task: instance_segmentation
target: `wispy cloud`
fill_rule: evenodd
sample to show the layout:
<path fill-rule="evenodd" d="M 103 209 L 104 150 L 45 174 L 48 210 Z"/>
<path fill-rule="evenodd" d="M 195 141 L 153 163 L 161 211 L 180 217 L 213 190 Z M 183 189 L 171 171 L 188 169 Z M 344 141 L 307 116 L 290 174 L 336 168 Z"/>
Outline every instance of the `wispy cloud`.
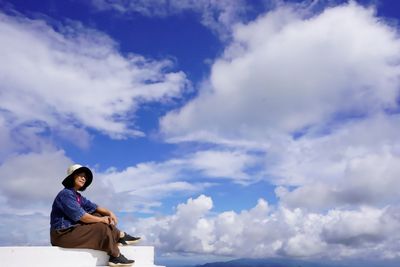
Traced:
<path fill-rule="evenodd" d="M 234 0 L 236 1 L 224 0 L 217 1 L 211 0 L 200 1 L 192 0 L 156 0 L 152 1 L 140 0 L 119 1 L 99 0 L 92 0 L 93 6 L 99 10 L 113 10 L 127 16 L 132 13 L 138 13 L 145 16 L 152 17 L 165 17 L 174 15 L 178 15 L 185 12 L 193 12 L 198 15 L 201 23 L 217 35 L 220 39 L 225 40 L 229 39 L 233 28 L 237 23 L 247 19 L 246 14 L 251 7 L 243 0 Z"/>
<path fill-rule="evenodd" d="M 179 96 L 188 84 L 184 73 L 168 71 L 173 63 L 167 60 L 155 61 L 135 54 L 123 55 L 119 52 L 117 44 L 106 35 L 95 30 L 86 28 L 78 23 L 73 23 L 58 27 L 57 31 L 43 21 L 0 14 L 1 50 L 2 63 L 0 64 L 1 86 L 0 114 L 2 123 L 7 125 L 7 130 L 3 137 L 5 141 L 11 137 L 10 131 L 17 129 L 26 129 L 33 126 L 44 132 L 49 130 L 62 136 L 86 141 L 80 145 L 84 146 L 89 140 L 85 129 L 93 129 L 115 138 L 123 138 L 129 136 L 140 136 L 144 134 L 133 123 L 132 116 L 142 103 L 157 101 L 161 102 L 172 97 Z M 39 136 L 36 132 L 30 136 Z"/>
<path fill-rule="evenodd" d="M 246 184 L 253 183 L 259 180 L 259 177 L 251 175 L 254 167 L 261 163 L 258 157 L 247 153 L 243 151 L 232 151 L 206 150 L 193 153 L 180 158 L 173 158 L 164 162 L 145 162 L 132 166 L 120 171 L 113 168 L 108 169 L 104 172 L 97 172 L 96 175 L 98 185 L 93 185 L 93 191 L 87 193 L 95 199 L 100 199 L 105 204 L 112 205 L 119 210 L 126 211 L 135 211 L 154 212 L 152 208 L 161 206 L 161 200 L 173 194 L 178 194 L 186 196 L 201 192 L 210 187 L 223 181 L 230 181 L 241 184 Z"/>
<path fill-rule="evenodd" d="M 240 151 L 232 151 L 204 150 L 178 158 L 173 158 L 164 162 L 145 162 L 119 170 L 112 167 L 103 172 L 96 170 L 96 166 L 91 167 L 94 172 L 94 182 L 85 193 L 88 197 L 102 206 L 111 207 L 118 211 L 130 212 L 137 211 L 151 213 L 162 205 L 162 200 L 172 195 L 188 196 L 199 193 L 212 186 L 226 180 L 242 184 L 257 182 L 257 178 L 253 178 L 249 172 L 253 167 L 260 163 L 257 157 Z M 53 198 L 62 187 L 61 183 L 66 174 L 66 168 L 74 162 L 66 156 L 64 151 L 52 149 L 47 151 L 18 154 L 8 158 L 0 166 L 0 176 L 2 181 L 7 181 L 0 190 L 1 204 L 0 213 L 28 214 L 30 212 L 49 214 Z"/>

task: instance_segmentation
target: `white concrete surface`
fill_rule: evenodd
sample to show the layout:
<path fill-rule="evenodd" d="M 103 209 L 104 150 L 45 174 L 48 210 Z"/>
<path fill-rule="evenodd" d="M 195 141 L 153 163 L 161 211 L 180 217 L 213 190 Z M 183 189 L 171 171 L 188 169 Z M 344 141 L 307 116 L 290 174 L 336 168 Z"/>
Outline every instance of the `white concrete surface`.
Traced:
<path fill-rule="evenodd" d="M 30 267 L 83 267 L 108 266 L 108 256 L 105 252 L 88 249 L 69 249 L 47 246 L 37 247 L 31 246 L 33 247 L 0 247 L 0 256 L 1 266 Z M 126 246 L 124 247 L 120 247 L 121 253 L 129 259 L 135 260 L 134 267 L 157 267 L 154 264 L 154 247 L 150 246 Z"/>

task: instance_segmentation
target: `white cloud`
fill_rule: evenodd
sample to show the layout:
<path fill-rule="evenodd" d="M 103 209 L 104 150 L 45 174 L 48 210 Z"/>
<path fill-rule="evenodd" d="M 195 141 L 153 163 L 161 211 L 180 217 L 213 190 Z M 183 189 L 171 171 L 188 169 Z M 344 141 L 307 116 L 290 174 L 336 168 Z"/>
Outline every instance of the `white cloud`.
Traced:
<path fill-rule="evenodd" d="M 104 172 L 96 172 L 97 181 L 87 193 L 92 199 L 101 199 L 101 204 L 107 206 L 111 205 L 121 211 L 136 211 L 151 212 L 154 207 L 160 207 L 162 199 L 173 194 L 189 195 L 195 193 L 200 192 L 209 187 L 214 185 L 222 180 L 230 180 L 237 183 L 251 183 L 258 180 L 252 177 L 248 174 L 248 169 L 254 167 L 258 162 L 256 157 L 245 152 L 237 150 L 233 151 L 225 150 L 221 151 L 217 150 L 206 150 L 193 153 L 180 158 L 173 158 L 164 162 L 145 162 L 132 166 L 120 171 L 111 168 Z"/>
<path fill-rule="evenodd" d="M 103 172 L 98 171 L 95 166 L 89 166 L 94 173 L 94 180 L 92 184 L 83 194 L 98 204 L 119 212 L 128 212 L 137 211 L 151 213 L 162 205 L 162 200 L 173 195 L 187 196 L 200 192 L 218 183 L 223 179 L 229 179 L 238 183 L 252 183 L 246 172 L 246 168 L 251 167 L 254 161 L 253 156 L 234 151 L 210 151 L 199 152 L 180 158 L 171 159 L 164 162 L 148 162 L 129 167 L 121 171 L 111 168 Z M 66 177 L 66 168 L 74 162 L 65 155 L 64 151 L 53 149 L 10 156 L 0 165 L 0 181 L 4 184 L 0 189 L 0 213 L 13 213 L 18 215 L 35 213 L 49 214 L 52 202 L 58 191 L 62 189 L 61 181 Z M 227 168 L 234 163 L 235 167 Z"/>
<path fill-rule="evenodd" d="M 364 207 L 351 210 L 344 210 L 334 209 L 324 214 L 310 213 L 300 209 L 288 209 L 282 206 L 270 207 L 265 200 L 260 199 L 254 208 L 240 212 L 228 211 L 217 214 L 211 212 L 213 205 L 211 198 L 202 195 L 195 199 L 189 199 L 187 203 L 178 205 L 176 213 L 169 216 L 155 218 L 139 219 L 130 230 L 143 236 L 146 244 L 154 244 L 165 253 L 183 252 L 202 253 L 239 257 L 271 257 L 282 256 L 306 258 L 324 258 L 339 259 L 363 257 L 365 259 L 392 257 L 398 256 L 395 240 L 399 240 L 400 236 L 396 234 L 399 222 L 398 207 L 394 207 L 380 209 L 368 207 Z M 386 256 L 381 252 L 386 251 Z"/>
<path fill-rule="evenodd" d="M 307 135 L 296 140 L 288 140 L 280 144 L 276 144 L 271 151 L 271 158 L 267 160 L 269 176 L 273 177 L 274 184 L 288 186 L 296 186 L 294 190 L 286 190 L 282 186 L 276 191 L 283 204 L 293 207 L 305 207 L 313 209 L 323 209 L 349 205 L 356 206 L 366 204 L 379 206 L 398 201 L 398 195 L 396 189 L 399 185 L 399 180 L 397 176 L 400 170 L 400 144 L 397 137 L 399 129 L 399 115 L 393 115 L 389 116 L 379 115 L 367 119 L 352 121 L 334 128 L 330 134 L 318 137 Z"/>
<path fill-rule="evenodd" d="M 133 123 L 132 116 L 141 103 L 155 101 L 162 102 L 179 95 L 188 83 L 183 72 L 172 72 L 167 70 L 173 65 L 171 61 L 156 61 L 132 54 L 123 56 L 118 50 L 117 44 L 106 35 L 76 23 L 60 26 L 56 30 L 42 20 L 32 20 L 19 16 L 9 16 L 0 12 L 0 53 L 2 60 L 0 64 L 0 142 L 2 149 L 0 153 L 0 181 L 5 185 L 0 189 L 3 205 L 1 211 L 19 214 L 28 214 L 34 212 L 49 213 L 52 201 L 58 191 L 62 188 L 61 183 L 66 167 L 72 163 L 49 137 L 57 136 L 65 139 L 82 148 L 88 147 L 91 137 L 87 129 L 93 129 L 115 138 L 143 135 Z M 115 198 L 122 208 L 123 199 L 115 196 L 115 192 L 107 190 L 100 182 L 93 192 L 100 192 L 105 198 L 105 203 Z M 160 203 L 148 202 L 146 207 L 151 207 Z M 131 205 L 144 205 L 140 199 Z M 179 188 L 180 184 L 173 184 L 171 188 Z"/>
<path fill-rule="evenodd" d="M 6 130 L 8 127 L 8 123 L 4 118 L 0 116 L 0 145 L 2 148 L 0 152 L 0 158 L 1 160 L 4 156 L 5 157 L 14 151 L 14 148 L 11 139 L 12 139 L 10 131 Z"/>
<path fill-rule="evenodd" d="M 163 133 L 170 142 L 204 141 L 221 145 L 265 152 L 265 177 L 278 186 L 276 193 L 282 204 L 292 208 L 299 207 L 316 211 L 325 211 L 332 208 L 355 208 L 361 205 L 373 205 L 380 207 L 399 201 L 396 189 L 399 185 L 397 174 L 399 170 L 398 114 L 393 112 L 398 106 L 400 70 L 399 66 L 400 42 L 395 29 L 376 16 L 373 9 L 368 9 L 352 3 L 327 9 L 318 15 L 305 18 L 295 9 L 284 5 L 250 23 L 235 28 L 233 42 L 226 50 L 224 55 L 214 63 L 209 80 L 202 86 L 199 96 L 180 109 L 170 112 L 160 122 Z"/>
<path fill-rule="evenodd" d="M 230 179 L 239 182 L 250 180 L 250 176 L 246 173 L 247 169 L 252 167 L 259 162 L 256 157 L 239 150 L 232 151 L 224 150 L 206 150 L 193 153 L 180 158 L 173 158 L 167 161 L 158 163 L 154 162 L 141 163 L 135 166 L 129 167 L 122 171 L 118 171 L 114 169 L 110 169 L 101 175 L 103 179 L 112 184 L 116 192 L 120 192 L 132 190 L 138 190 L 142 188 L 176 180 L 195 182 L 191 177 L 193 172 L 203 174 L 204 178 L 219 178 Z"/>
<path fill-rule="evenodd" d="M 349 4 L 325 10 L 322 14 L 306 19 L 290 8 L 282 7 L 261 17 L 255 21 L 235 28 L 233 42 L 225 51 L 224 55 L 213 64 L 209 80 L 201 90 L 199 96 L 180 109 L 169 113 L 160 122 L 164 135 L 171 141 L 189 140 L 217 142 L 221 139 L 266 142 L 276 135 L 304 130 L 306 127 L 323 125 L 339 116 L 346 116 L 350 114 L 373 114 L 384 109 L 397 107 L 396 98 L 398 94 L 399 70 L 398 62 L 400 49 L 400 43 L 395 30 L 376 17 L 373 11 L 354 4 Z M 201 139 L 210 136 L 216 139 Z"/>
<path fill-rule="evenodd" d="M 351 247 L 356 247 L 370 243 L 380 243 L 384 237 L 384 229 L 382 229 L 382 222 L 381 222 L 384 210 L 363 209 L 361 214 L 347 211 L 331 211 L 331 220 L 327 222 L 324 226 L 321 234 L 323 238 L 327 243 L 340 244 Z M 368 219 L 368 224 L 364 224 L 367 217 Z"/>
<path fill-rule="evenodd" d="M 132 116 L 142 102 L 158 101 L 162 102 L 173 97 L 179 96 L 187 84 L 185 76 L 182 72 L 167 71 L 173 64 L 169 61 L 155 61 L 135 54 L 123 55 L 118 51 L 117 44 L 106 35 L 76 23 L 62 26 L 56 31 L 43 21 L 11 16 L 0 14 L 0 52 L 2 60 L 0 66 L 1 96 L 0 105 L 1 111 L 0 115 L 10 129 L 33 126 L 44 131 L 49 129 L 61 136 L 78 137 L 83 148 L 89 140 L 85 129 L 90 128 L 117 138 L 129 136 L 144 135 L 133 125 Z"/>
<path fill-rule="evenodd" d="M 3 246 L 34 246 L 32 245 L 49 246 L 50 244 L 50 236 L 49 225 L 50 221 L 49 216 L 45 216 L 41 214 L 36 213 L 28 215 L 18 215 L 10 213 L 0 213 L 0 245 Z"/>
<path fill-rule="evenodd" d="M 278 187 L 276 193 L 280 202 L 274 207 L 261 198 L 253 209 L 213 213 L 213 199 L 204 195 L 177 206 L 175 215 L 137 220 L 131 227 L 132 232 L 143 235 L 146 243 L 153 245 L 167 253 L 183 252 L 206 253 L 239 257 L 271 257 L 275 256 L 349 258 L 400 258 L 398 250 L 400 217 L 398 201 L 400 144 L 398 140 L 399 116 L 381 111 L 396 106 L 399 72 L 398 65 L 399 43 L 394 30 L 375 17 L 373 11 L 352 4 L 328 10 L 307 20 L 290 9 L 283 7 L 260 18 L 255 22 L 235 28 L 233 42 L 223 57 L 214 64 L 211 76 L 198 97 L 180 110 L 168 114 L 161 122 L 166 138 L 175 141 L 204 141 L 222 144 L 225 148 L 198 152 L 161 162 L 146 162 L 119 171 L 112 168 L 105 172 L 95 172 L 95 181 L 85 194 L 94 201 L 116 210 L 150 212 L 161 205 L 161 199 L 171 194 L 197 193 L 223 178 L 239 183 L 254 181 L 256 175 L 251 170 L 259 167 L 261 154 L 253 154 L 241 148 L 266 152 L 265 173 Z M 48 214 L 49 205 L 60 186 L 62 175 L 71 161 L 43 136 L 49 127 L 61 135 L 83 137 L 82 146 L 91 140 L 85 129 L 89 127 L 118 137 L 136 134 L 126 115 L 142 101 L 159 101 L 179 94 L 186 82 L 183 74 L 165 72 L 164 67 L 170 63 L 151 61 L 138 56 L 124 57 L 119 54 L 112 41 L 102 34 L 74 26 L 59 34 L 42 22 L 10 18 L 2 14 L 0 28 L 3 33 L 0 38 L 11 45 L 1 52 L 18 64 L 0 64 L 3 75 L 0 103 L 0 143 L 3 162 L 0 166 L 0 180 L 4 186 L 0 188 L 0 229 L 18 220 L 27 221 L 32 220 L 32 224 L 14 226 L 10 233 L 0 232 L 0 240 L 10 239 L 45 244 L 44 230 L 34 237 L 27 235 L 32 231 L 29 225 L 44 225 L 46 217 L 19 217 L 34 211 Z M 25 148 L 34 151 L 21 155 L 9 155 Z M 292 138 L 293 131 L 302 131 L 304 135 Z M 88 95 L 93 95 L 92 87 L 97 97 L 87 103 Z M 32 44 L 29 48 L 20 44 L 22 39 Z M 22 68 L 28 79 L 19 79 Z M 193 179 L 193 172 L 202 179 Z M 6 218 L 2 215 L 18 213 Z M 347 118 L 354 114 L 363 116 Z M 82 98 L 70 97 L 79 94 Z M 157 84 L 148 85 L 149 80 Z"/>
<path fill-rule="evenodd" d="M 352 258 L 375 259 L 395 259 L 399 257 L 397 245 L 400 239 L 399 230 L 399 207 L 393 206 L 382 208 L 363 207 L 352 210 L 333 209 L 324 214 L 309 212 L 298 208 L 294 209 L 289 209 L 282 206 L 270 206 L 265 200 L 260 199 L 255 207 L 240 212 L 228 211 L 220 213 L 212 212 L 213 202 L 210 197 L 201 195 L 194 199 L 190 198 L 187 202 L 177 205 L 175 214 L 132 220 L 123 223 L 124 229 L 130 232 L 143 237 L 143 244 L 155 245 L 158 250 L 166 254 L 175 253 L 183 253 L 208 254 L 237 257 L 276 257 L 283 256 L 309 259 L 318 258 L 328 258 L 336 260 Z M 0 228 L 8 231 L 0 231 L 1 245 L 48 245 L 48 217 L 40 214 L 18 215 L 3 212 L 0 217 Z M 12 223 L 16 221 L 28 223 Z M 12 244 L 7 240 L 13 240 Z"/>
<path fill-rule="evenodd" d="M 251 9 L 243 0 L 229 1 L 231 0 L 221 0 L 217 1 L 211 0 L 204 0 L 200 1 L 192 0 L 174 0 L 170 1 L 158 0 L 149 1 L 143 0 L 115 1 L 103 0 L 92 0 L 93 6 L 99 10 L 113 10 L 125 14 L 129 14 L 133 12 L 146 16 L 153 17 L 163 17 L 180 14 L 186 12 L 194 12 L 200 15 L 200 19 L 202 24 L 218 35 L 221 39 L 225 40 L 229 38 L 233 27 L 236 23 L 245 18 L 245 13 Z"/>
<path fill-rule="evenodd" d="M 62 187 L 61 182 L 66 176 L 66 167 L 72 164 L 71 160 L 66 157 L 63 151 L 47 151 L 40 153 L 33 152 L 21 155 L 17 155 L 10 157 L 0 165 L 0 180 L 2 184 L 0 191 L 2 198 L 2 204 L 0 209 L 0 213 L 10 213 L 18 215 L 36 213 L 49 214 L 51 209 L 51 205 L 54 198 L 57 193 Z"/>
<path fill-rule="evenodd" d="M 242 151 L 222 151 L 210 150 L 208 151 L 199 151 L 193 154 L 195 155 L 189 157 L 188 161 L 190 168 L 197 169 L 203 172 L 206 176 L 211 177 L 217 177 L 231 179 L 238 183 L 253 182 L 256 180 L 256 177 L 252 177 L 247 173 L 248 169 L 257 165 L 257 157 L 253 156 Z"/>
<path fill-rule="evenodd" d="M 182 72 L 169 71 L 173 66 L 172 62 L 165 60 L 157 61 L 133 54 L 123 55 L 118 49 L 118 45 L 107 35 L 74 22 L 63 25 L 49 25 L 45 21 L 28 19 L 21 16 L 10 16 L 0 12 L 0 84 L 0 179 L 2 186 L 0 190 L 0 213 L 7 216 L 7 220 L 3 219 L 0 223 L 8 224 L 12 221 L 20 223 L 30 219 L 33 227 L 38 227 L 36 232 L 30 227 L 8 227 L 9 233 L 0 233 L 0 243 L 8 242 L 13 235 L 14 240 L 13 244 L 44 244 L 43 226 L 48 237 L 48 217 L 53 199 L 62 187 L 61 182 L 66 174 L 66 168 L 74 162 L 58 146 L 57 141 L 60 137 L 82 148 L 88 147 L 92 137 L 88 129 L 106 134 L 113 138 L 122 138 L 143 135 L 134 123 L 134 114 L 141 104 L 155 101 L 162 103 L 180 95 L 189 83 Z M 86 193 L 99 197 L 93 200 L 108 204 L 115 202 L 113 207 L 130 210 L 145 209 L 149 210 L 157 206 L 161 197 L 153 198 L 149 197 L 157 188 L 147 188 L 146 198 L 137 198 L 127 205 L 124 198 L 129 192 L 118 194 L 103 181 L 99 180 Z M 165 185 L 163 196 L 173 191 L 196 190 L 202 187 L 178 181 L 173 181 Z"/>
<path fill-rule="evenodd" d="M 159 220 L 156 218 L 151 218 L 144 221 L 134 230 L 139 232 L 143 231 L 142 227 L 148 228 L 152 228 L 144 238 L 151 242 L 155 242 L 158 246 L 165 247 L 172 247 L 167 251 L 190 251 L 194 252 L 201 251 L 205 251 L 210 252 L 211 248 L 208 244 L 210 240 L 209 223 L 203 217 L 213 206 L 211 198 L 202 195 L 195 199 L 188 199 L 187 203 L 178 205 L 176 214 L 168 218 Z M 157 240 L 148 240 L 152 237 Z"/>

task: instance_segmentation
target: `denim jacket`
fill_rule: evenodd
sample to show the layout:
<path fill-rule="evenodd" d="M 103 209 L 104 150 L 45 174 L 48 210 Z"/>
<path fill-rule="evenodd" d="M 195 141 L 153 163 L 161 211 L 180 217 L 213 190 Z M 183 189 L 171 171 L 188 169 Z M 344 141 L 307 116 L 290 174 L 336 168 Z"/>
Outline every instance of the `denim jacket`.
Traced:
<path fill-rule="evenodd" d="M 53 203 L 52 208 L 50 219 L 51 229 L 58 230 L 65 229 L 70 227 L 76 225 L 82 216 L 86 213 L 93 213 L 97 209 L 97 205 L 82 196 L 72 188 L 65 188 L 59 192 L 55 199 Z"/>

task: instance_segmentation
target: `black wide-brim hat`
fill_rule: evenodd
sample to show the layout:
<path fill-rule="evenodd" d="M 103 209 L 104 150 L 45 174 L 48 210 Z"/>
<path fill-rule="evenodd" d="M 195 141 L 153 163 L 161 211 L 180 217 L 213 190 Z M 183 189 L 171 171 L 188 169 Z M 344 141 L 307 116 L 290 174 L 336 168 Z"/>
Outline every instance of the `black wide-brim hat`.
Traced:
<path fill-rule="evenodd" d="M 62 183 L 65 187 L 72 187 L 74 184 L 74 175 L 79 173 L 84 172 L 86 175 L 86 181 L 83 187 L 79 189 L 79 191 L 83 191 L 92 183 L 93 177 L 92 171 L 90 169 L 79 164 L 75 164 L 71 166 L 70 166 L 67 171 L 67 177 L 65 178 L 64 179 Z"/>

